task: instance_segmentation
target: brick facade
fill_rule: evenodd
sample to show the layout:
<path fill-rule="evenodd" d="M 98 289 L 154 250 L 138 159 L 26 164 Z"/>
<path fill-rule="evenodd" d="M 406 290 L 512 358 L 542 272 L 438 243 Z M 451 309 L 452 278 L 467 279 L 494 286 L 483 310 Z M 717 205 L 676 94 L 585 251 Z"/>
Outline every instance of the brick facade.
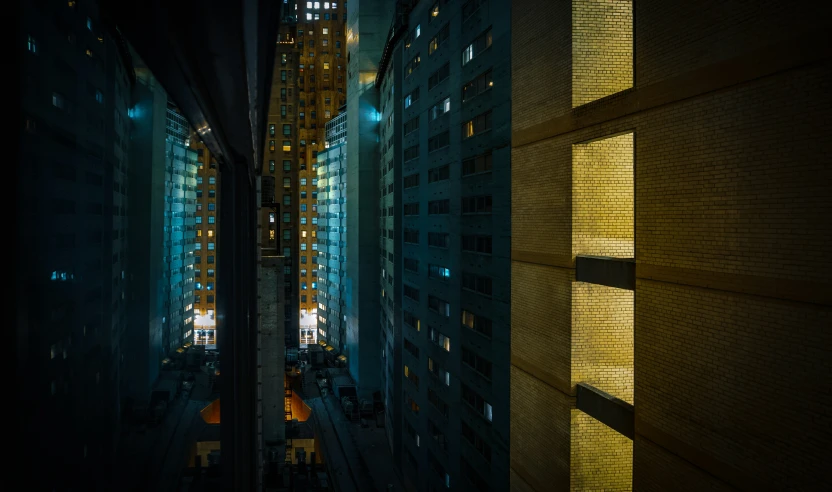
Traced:
<path fill-rule="evenodd" d="M 513 1 L 512 34 L 512 361 L 511 483 L 518 490 L 564 490 L 563 475 L 570 476 L 572 490 L 700 490 L 814 488 L 829 482 L 832 400 L 829 368 L 832 264 L 828 246 L 832 233 L 829 159 L 824 144 L 830 131 L 828 78 L 832 73 L 828 36 L 822 33 L 830 8 L 809 3 L 758 2 L 751 4 L 699 1 L 679 5 L 654 1 L 634 2 L 634 87 L 573 108 L 573 68 L 586 61 L 572 59 L 575 2 Z M 564 317 L 564 298 L 587 287 L 574 281 L 574 253 L 576 228 L 574 203 L 599 187 L 582 188 L 576 161 L 596 143 L 609 142 L 626 134 L 633 138 L 633 222 L 636 287 L 632 295 L 633 393 L 581 369 L 581 360 L 606 351 L 608 344 L 582 338 L 580 309 Z M 635 439 L 629 442 L 631 470 L 618 446 L 612 454 L 579 426 L 566 427 L 564 408 L 574 408 L 574 384 L 585 381 L 635 405 Z M 601 208 L 620 181 L 604 179 L 603 191 L 592 203 L 600 220 L 611 216 Z M 604 470 L 621 466 L 619 474 L 583 474 L 587 467 Z M 564 342 L 571 345 L 569 366 L 564 364 Z M 594 306 L 591 316 L 612 316 Z M 601 249 L 587 254 L 625 255 Z M 624 332 L 617 324 L 616 344 Z"/>

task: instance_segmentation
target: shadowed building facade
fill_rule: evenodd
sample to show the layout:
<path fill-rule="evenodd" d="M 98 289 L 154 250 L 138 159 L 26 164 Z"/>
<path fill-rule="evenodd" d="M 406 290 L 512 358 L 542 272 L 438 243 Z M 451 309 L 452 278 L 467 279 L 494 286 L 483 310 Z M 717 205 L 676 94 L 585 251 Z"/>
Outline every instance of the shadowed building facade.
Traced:
<path fill-rule="evenodd" d="M 829 482 L 831 393 L 829 361 L 832 262 L 828 254 L 832 200 L 827 185 L 832 177 L 825 142 L 830 131 L 829 7 L 808 3 L 668 2 L 616 0 L 535 1 L 512 1 L 511 490 L 762 490 L 792 488 L 817 489 Z"/>

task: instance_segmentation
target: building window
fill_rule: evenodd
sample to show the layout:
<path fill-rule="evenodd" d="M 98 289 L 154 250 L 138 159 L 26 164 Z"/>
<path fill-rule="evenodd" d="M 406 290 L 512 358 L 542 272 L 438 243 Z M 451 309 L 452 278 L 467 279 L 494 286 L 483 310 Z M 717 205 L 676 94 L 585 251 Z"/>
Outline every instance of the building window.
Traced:
<path fill-rule="evenodd" d="M 33 53 L 37 54 L 37 43 L 35 39 L 35 38 L 30 35 L 28 37 L 28 50 Z"/>
<path fill-rule="evenodd" d="M 445 63 L 444 65 L 437 70 L 432 74 L 430 76 L 428 80 L 428 89 L 431 90 L 432 89 L 441 82 L 448 78 L 450 74 L 450 70 L 449 63 Z"/>
<path fill-rule="evenodd" d="M 66 107 L 66 102 L 64 97 L 61 93 L 53 92 L 52 98 L 52 102 L 53 106 L 58 108 L 61 109 L 65 109 Z"/>
<path fill-rule="evenodd" d="M 450 270 L 447 268 L 439 265 L 429 264 L 428 272 L 428 276 L 432 278 L 446 279 L 450 278 Z"/>
<path fill-rule="evenodd" d="M 429 152 L 432 152 L 448 146 L 450 143 L 450 139 L 449 132 L 445 131 L 432 137 L 428 141 L 428 148 Z"/>
<path fill-rule="evenodd" d="M 214 211 L 216 207 L 215 203 L 213 202 L 209 202 L 208 205 L 208 210 L 210 211 Z"/>
<path fill-rule="evenodd" d="M 283 135 L 287 136 L 291 135 L 291 125 L 287 124 L 284 124 L 283 127 Z"/>
<path fill-rule="evenodd" d="M 444 199 L 442 200 L 436 200 L 428 202 L 428 215 L 441 215 L 449 213 L 449 199 Z"/>
<path fill-rule="evenodd" d="M 291 151 L 291 141 L 287 140 L 284 140 L 282 145 L 282 149 L 284 152 L 288 152 Z"/>
<path fill-rule="evenodd" d="M 420 62 L 420 54 L 417 53 L 405 66 L 405 78 L 409 77 L 415 70 L 419 66 Z"/>
<path fill-rule="evenodd" d="M 432 310 L 446 317 L 450 317 L 450 304 L 446 301 L 437 297 L 429 295 L 428 298 L 428 307 Z M 447 347 L 446 350 L 450 350 Z"/>
<path fill-rule="evenodd" d="M 429 45 L 429 56 L 436 52 L 443 43 L 448 40 L 450 32 L 450 28 L 449 24 L 445 24 L 440 30 L 435 37 L 430 40 Z"/>
<path fill-rule="evenodd" d="M 492 36 L 491 27 L 488 30 L 481 34 L 469 45 L 463 50 L 462 57 L 462 65 L 465 65 L 475 57 L 479 55 L 486 50 L 491 47 L 492 41 Z"/>
<path fill-rule="evenodd" d="M 462 176 L 465 176 L 482 173 L 491 172 L 492 168 L 492 155 L 490 151 L 488 153 L 464 160 L 462 163 Z"/>
<path fill-rule="evenodd" d="M 450 171 L 450 166 L 448 165 L 436 167 L 428 170 L 428 182 L 431 183 L 443 180 L 449 179 Z"/>
<path fill-rule="evenodd" d="M 291 161 L 287 160 L 284 160 L 283 163 L 283 169 L 286 173 L 287 172 L 291 171 Z"/>
<path fill-rule="evenodd" d="M 480 94 L 481 94 L 489 90 L 493 87 L 493 79 L 492 70 L 490 69 L 464 85 L 462 89 L 462 101 L 465 102 Z"/>
<path fill-rule="evenodd" d="M 438 1 L 431 7 L 429 17 L 429 22 L 430 22 L 437 17 L 438 17 L 440 11 L 439 7 L 439 3 Z"/>
<path fill-rule="evenodd" d="M 403 296 L 411 299 L 415 301 L 419 301 L 419 289 L 411 286 L 407 284 L 403 284 Z"/>
<path fill-rule="evenodd" d="M 462 235 L 462 251 L 486 254 L 492 254 L 492 236 L 474 235 Z"/>
<path fill-rule="evenodd" d="M 286 188 L 290 188 L 291 186 L 291 178 L 285 177 L 287 178 L 283 178 L 283 187 Z"/>
<path fill-rule="evenodd" d="M 417 202 L 410 203 L 404 204 L 403 209 L 403 216 L 412 216 L 419 215 L 419 203 Z"/>
<path fill-rule="evenodd" d="M 437 104 L 432 107 L 429 112 L 429 120 L 432 121 L 449 112 L 450 110 L 450 98 L 448 97 L 441 101 Z"/>
<path fill-rule="evenodd" d="M 419 185 L 419 173 L 415 173 L 408 176 L 404 177 L 403 182 L 403 187 L 406 189 L 416 187 Z"/>
<path fill-rule="evenodd" d="M 462 361 L 486 379 L 490 381 L 492 377 L 492 363 L 486 359 L 480 356 L 472 350 L 462 346 L 461 353 L 462 351 Z"/>
<path fill-rule="evenodd" d="M 478 315 L 476 315 L 468 311 L 464 310 L 462 312 L 462 325 L 490 339 L 492 335 L 492 321 L 488 318 Z"/>
<path fill-rule="evenodd" d="M 275 124 L 269 124 L 269 136 L 274 137 L 275 135 Z M 285 72 L 284 70 L 283 72 Z"/>
<path fill-rule="evenodd" d="M 419 89 L 418 87 L 415 89 L 409 94 L 405 97 L 404 102 L 404 107 L 405 109 L 410 107 L 413 103 L 417 102 L 419 98 Z"/>
<path fill-rule="evenodd" d="M 463 138 L 467 138 L 478 135 L 491 129 L 491 120 L 492 112 L 489 110 L 482 114 L 481 114 L 462 124 L 462 132 Z"/>
<path fill-rule="evenodd" d="M 289 223 L 291 218 L 291 216 L 289 212 L 284 212 L 283 215 L 283 222 L 285 223 Z"/>
<path fill-rule="evenodd" d="M 462 197 L 462 214 L 488 214 L 492 213 L 492 195 L 479 195 L 481 196 Z"/>
<path fill-rule="evenodd" d="M 215 216 L 213 215 L 209 215 L 208 218 L 208 224 L 214 224 L 215 222 Z"/>
<path fill-rule="evenodd" d="M 269 148 L 270 152 L 274 152 L 275 150 L 275 140 L 270 140 L 269 143 Z"/>
<path fill-rule="evenodd" d="M 414 145 L 404 150 L 404 161 L 406 162 L 415 159 L 419 157 L 419 145 Z"/>
<path fill-rule="evenodd" d="M 269 171 L 270 173 L 274 173 L 275 171 L 275 161 L 273 160 L 269 160 Z"/>
<path fill-rule="evenodd" d="M 470 406 L 486 419 L 488 422 L 492 422 L 492 406 L 483 398 L 480 395 L 463 383 L 462 386 L 462 400 Z"/>

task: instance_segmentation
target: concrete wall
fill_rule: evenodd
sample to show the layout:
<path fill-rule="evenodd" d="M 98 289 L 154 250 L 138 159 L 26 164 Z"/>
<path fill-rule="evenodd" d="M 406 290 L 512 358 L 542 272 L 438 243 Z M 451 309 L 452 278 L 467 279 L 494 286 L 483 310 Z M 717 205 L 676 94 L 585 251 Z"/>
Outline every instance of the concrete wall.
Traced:
<path fill-rule="evenodd" d="M 393 2 L 378 0 L 361 0 L 348 3 L 347 52 L 348 68 L 347 89 L 347 128 L 349 152 L 347 156 L 347 267 L 346 310 L 347 319 L 345 352 L 350 373 L 356 381 L 360 397 L 370 397 L 380 386 L 380 346 L 378 334 L 380 314 L 378 287 L 379 272 L 378 249 L 379 226 L 378 219 L 378 164 L 379 160 L 378 123 L 380 111 L 379 96 L 374 84 L 378 64 L 392 17 Z"/>
<path fill-rule="evenodd" d="M 158 377 L 162 359 L 165 355 L 162 345 L 162 319 L 164 312 L 165 295 L 162 254 L 164 221 L 165 165 L 164 158 L 165 120 L 167 97 L 164 90 L 147 69 L 137 69 L 138 84 L 132 90 L 133 110 L 136 116 L 132 121 L 131 137 L 134 143 L 131 147 L 130 156 L 133 164 L 130 168 L 129 193 L 135 202 L 147 204 L 141 207 L 131 207 L 129 219 L 132 226 L 128 231 L 128 240 L 135 250 L 129 259 L 131 273 L 132 301 L 129 306 L 130 317 L 128 325 L 125 372 L 124 396 L 140 401 L 148 400 L 153 385 Z"/>
<path fill-rule="evenodd" d="M 828 253 L 830 194 L 820 183 L 830 181 L 829 159 L 823 143 L 829 129 L 830 96 L 824 82 L 832 72 L 827 38 L 818 33 L 828 26 L 829 6 L 807 2 L 781 3 L 690 2 L 680 5 L 654 1 L 634 2 L 634 88 L 573 109 L 573 36 L 573 1 L 513 1 L 512 284 L 512 480 L 543 491 L 556 476 L 571 472 L 575 489 L 600 487 L 590 473 L 575 468 L 603 459 L 562 455 L 562 445 L 549 466 L 528 457 L 537 453 L 552 453 L 545 429 L 565 418 L 561 412 L 532 405 L 524 394 L 529 377 L 568 400 L 574 395 L 559 343 L 578 343 L 563 300 L 572 290 L 573 160 L 576 145 L 629 133 L 634 135 L 634 212 L 636 273 L 633 332 L 635 428 L 631 488 L 638 490 L 817 488 L 831 479 L 823 463 L 829 459 L 831 395 L 810 389 L 830 386 L 832 375 L 824 366 L 830 355 L 830 284 L 832 265 Z M 570 449 L 605 449 L 584 446 L 570 430 Z M 618 475 L 604 479 L 610 488 L 625 488 Z M 537 310 L 532 316 L 518 314 L 526 306 Z M 538 347 L 521 346 L 517 341 L 538 341 Z"/>

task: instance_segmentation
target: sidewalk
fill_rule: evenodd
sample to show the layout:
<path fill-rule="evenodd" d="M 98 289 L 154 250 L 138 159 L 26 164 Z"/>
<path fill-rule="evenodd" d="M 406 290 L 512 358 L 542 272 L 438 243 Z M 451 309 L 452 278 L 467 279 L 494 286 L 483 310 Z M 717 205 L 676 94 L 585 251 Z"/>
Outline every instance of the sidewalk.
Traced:
<path fill-rule="evenodd" d="M 309 370 L 303 376 L 305 380 L 302 395 L 305 402 L 313 409 L 313 416 L 317 421 L 320 431 L 316 437 L 320 440 L 332 479 L 337 482 L 337 490 L 342 491 L 350 490 L 387 492 L 390 484 L 394 492 L 405 492 L 404 487 L 396 473 L 384 428 L 378 428 L 373 420 L 368 428 L 362 428 L 360 424 L 349 421 L 342 410 L 336 397 L 330 393 L 322 398 L 315 382 L 315 370 Z"/>

